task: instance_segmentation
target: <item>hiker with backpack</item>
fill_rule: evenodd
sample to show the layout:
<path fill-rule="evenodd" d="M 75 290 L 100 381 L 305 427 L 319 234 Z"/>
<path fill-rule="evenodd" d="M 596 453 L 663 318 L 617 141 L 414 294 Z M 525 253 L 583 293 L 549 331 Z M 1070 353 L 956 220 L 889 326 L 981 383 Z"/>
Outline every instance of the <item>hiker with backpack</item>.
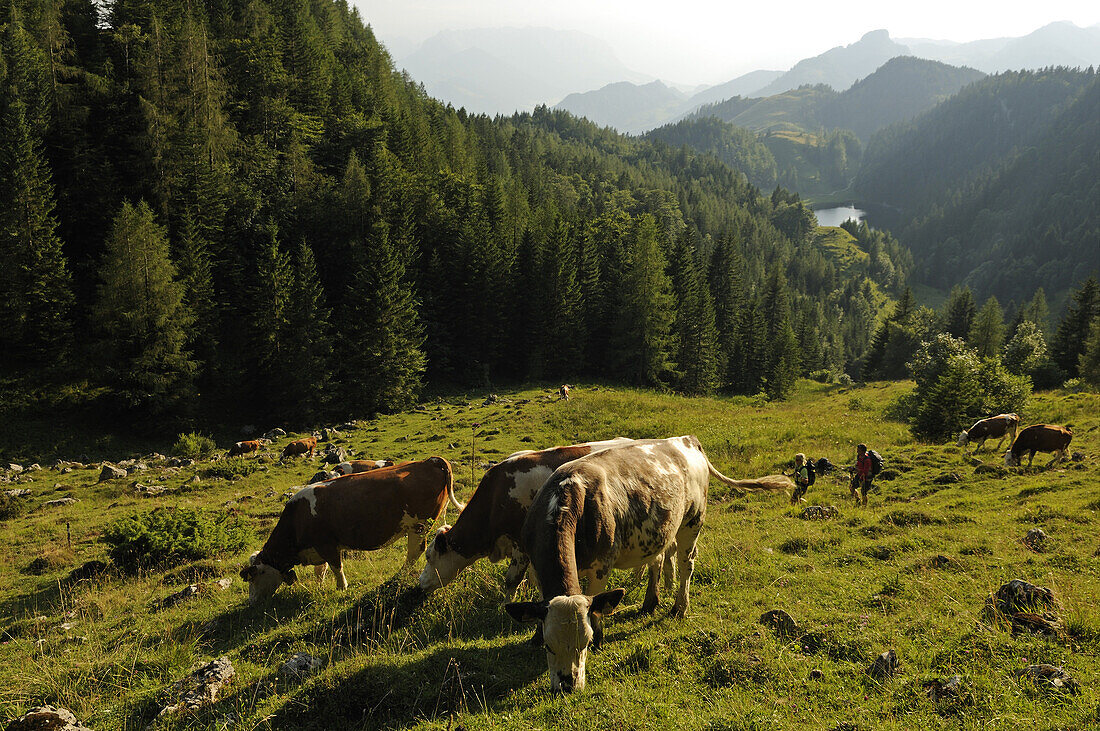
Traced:
<path fill-rule="evenodd" d="M 794 505 L 798 503 L 806 493 L 808 489 L 816 480 L 816 473 L 815 466 L 812 460 L 808 460 L 804 454 L 799 453 L 794 456 L 795 470 L 794 475 L 795 489 L 791 497 L 791 504 Z"/>
<path fill-rule="evenodd" d="M 873 479 L 882 471 L 883 459 L 875 450 L 868 450 L 866 444 L 857 444 L 857 461 L 850 485 L 850 492 L 857 504 L 867 505 L 867 495 L 872 487 Z"/>

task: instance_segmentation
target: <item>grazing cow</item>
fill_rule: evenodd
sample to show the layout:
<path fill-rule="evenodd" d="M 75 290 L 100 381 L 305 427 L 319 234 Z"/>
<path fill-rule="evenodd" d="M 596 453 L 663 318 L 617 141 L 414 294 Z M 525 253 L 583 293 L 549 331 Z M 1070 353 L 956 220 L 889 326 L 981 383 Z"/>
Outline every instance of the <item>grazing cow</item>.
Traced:
<path fill-rule="evenodd" d="M 970 442 L 976 441 L 975 453 L 980 450 L 985 441 L 990 438 L 999 438 L 997 444 L 993 449 L 998 450 L 1007 435 L 1010 445 L 1015 439 L 1020 417 L 1014 413 L 1002 414 L 977 421 L 970 429 L 960 432 L 957 442 L 958 446 L 964 447 Z"/>
<path fill-rule="evenodd" d="M 558 392 L 559 400 L 569 400 L 570 396 L 571 386 L 567 384 L 565 384 L 560 387 Z"/>
<path fill-rule="evenodd" d="M 1022 430 L 1016 438 L 1009 450 L 1005 454 L 1005 466 L 1018 466 L 1024 453 L 1029 453 L 1028 467 L 1030 467 L 1036 452 L 1051 452 L 1055 455 L 1047 467 L 1064 459 L 1066 450 L 1072 438 L 1072 431 L 1065 427 L 1055 425 L 1042 424 L 1029 426 Z"/>
<path fill-rule="evenodd" d="M 312 458 L 317 445 L 317 438 L 312 436 L 293 441 L 284 447 L 281 458 L 282 461 L 289 457 L 308 454 Z"/>
<path fill-rule="evenodd" d="M 625 594 L 622 588 L 604 592 L 610 569 L 650 566 L 650 584 L 643 609 L 652 609 L 649 592 L 655 592 L 659 558 L 675 544 L 679 584 L 672 613 L 682 617 L 688 609 L 688 592 L 697 550 L 696 543 L 704 521 L 709 480 L 711 476 L 742 490 L 780 490 L 792 484 L 789 478 L 773 481 L 736 481 L 722 475 L 710 464 L 696 436 L 683 436 L 661 440 L 643 440 L 595 453 L 559 467 L 540 490 L 525 519 L 522 537 L 545 600 L 506 604 L 506 611 L 519 622 L 541 622 L 553 690 L 568 692 L 584 688 L 587 647 L 600 642 L 600 618 L 614 610 Z M 581 593 L 581 572 L 589 575 L 588 594 Z"/>
<path fill-rule="evenodd" d="M 235 457 L 258 451 L 262 448 L 262 444 L 259 440 L 237 441 L 228 452 L 226 457 Z"/>
<path fill-rule="evenodd" d="M 524 520 L 538 490 L 559 466 L 599 450 L 632 442 L 621 437 L 613 440 L 591 442 L 537 451 L 517 452 L 489 469 L 483 477 L 454 526 L 441 526 L 426 552 L 426 564 L 419 581 L 420 587 L 428 593 L 449 584 L 463 569 L 485 556 L 495 563 L 511 555 L 511 564 L 506 574 L 505 593 L 510 598 L 521 581 L 529 563 L 527 556 L 519 547 Z"/>
<path fill-rule="evenodd" d="M 407 535 L 407 555 L 402 571 L 408 569 L 424 549 L 426 533 L 432 522 L 444 516 L 448 501 L 460 511 L 463 507 L 454 496 L 451 466 L 445 459 L 436 456 L 423 460 L 336 478 L 302 488 L 290 498 L 263 548 L 251 557 L 250 564 L 241 571 L 241 577 L 249 583 L 250 604 L 271 597 L 281 584 L 296 582 L 295 565 L 315 565 L 319 577 L 323 576 L 326 564 L 334 570 L 338 589 L 345 590 L 347 583 L 342 567 L 341 550 L 374 550 L 390 545 L 402 535 Z"/>
<path fill-rule="evenodd" d="M 336 465 L 333 470 L 341 475 L 355 474 L 395 465 L 392 460 L 384 459 L 386 460 L 354 460 L 342 462 Z"/>

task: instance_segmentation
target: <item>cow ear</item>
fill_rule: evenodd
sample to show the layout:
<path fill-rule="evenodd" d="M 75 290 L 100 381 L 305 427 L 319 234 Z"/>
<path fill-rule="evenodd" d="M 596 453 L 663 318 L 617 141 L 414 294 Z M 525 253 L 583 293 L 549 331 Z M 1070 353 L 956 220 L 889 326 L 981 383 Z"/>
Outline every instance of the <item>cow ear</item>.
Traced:
<path fill-rule="evenodd" d="M 295 571 L 292 569 L 283 573 L 283 577 L 285 582 L 289 585 L 294 584 L 297 580 L 297 576 Z"/>
<path fill-rule="evenodd" d="M 548 605 L 544 602 L 538 602 L 529 601 L 525 602 L 508 603 L 504 607 L 507 613 L 516 621 L 520 623 L 530 623 L 543 621 L 546 617 Z"/>
<path fill-rule="evenodd" d="M 440 554 L 446 553 L 448 549 L 447 542 L 446 533 L 449 526 L 443 526 L 437 530 L 435 538 L 435 550 Z"/>
<path fill-rule="evenodd" d="M 624 588 L 613 589 L 597 595 L 592 598 L 592 602 L 589 613 L 598 617 L 605 615 L 611 614 L 621 601 L 626 593 Z"/>

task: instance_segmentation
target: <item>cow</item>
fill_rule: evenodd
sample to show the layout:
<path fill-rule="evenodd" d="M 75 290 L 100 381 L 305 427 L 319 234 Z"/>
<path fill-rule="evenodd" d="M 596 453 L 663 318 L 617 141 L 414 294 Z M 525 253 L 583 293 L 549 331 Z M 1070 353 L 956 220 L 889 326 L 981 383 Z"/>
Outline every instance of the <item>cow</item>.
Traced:
<path fill-rule="evenodd" d="M 790 478 L 736 482 L 713 468 L 695 435 L 660 440 L 642 440 L 598 452 L 559 467 L 539 491 L 524 521 L 521 541 L 532 562 L 544 600 L 506 604 L 505 611 L 517 621 L 541 623 L 553 690 L 565 692 L 584 689 L 588 646 L 601 642 L 600 619 L 613 611 L 626 591 L 620 588 L 604 592 L 611 569 L 650 566 L 650 582 L 643 610 L 655 608 L 649 597 L 655 595 L 659 558 L 675 544 L 679 584 L 671 613 L 683 617 L 688 609 L 688 593 L 697 550 L 696 544 L 705 516 L 709 480 L 712 476 L 736 488 L 750 490 L 783 490 L 792 485 Z M 581 573 L 589 579 L 587 593 L 581 591 Z"/>
<path fill-rule="evenodd" d="M 420 588 L 429 593 L 449 584 L 465 568 L 484 556 L 496 563 L 506 556 L 511 556 L 511 564 L 506 574 L 505 593 L 511 599 L 530 563 L 526 554 L 519 548 L 524 520 L 538 490 L 559 466 L 599 450 L 628 443 L 633 440 L 620 437 L 612 440 L 591 442 L 536 451 L 519 451 L 490 468 L 483 477 L 454 526 L 445 525 L 438 529 L 426 552 L 426 564 L 419 581 Z"/>
<path fill-rule="evenodd" d="M 392 460 L 384 459 L 386 460 L 354 460 L 342 462 L 336 465 L 333 470 L 341 475 L 355 474 L 395 465 Z"/>
<path fill-rule="evenodd" d="M 235 457 L 258 451 L 262 448 L 262 444 L 260 440 L 238 441 L 227 452 L 227 457 Z"/>
<path fill-rule="evenodd" d="M 434 456 L 427 459 L 336 478 L 328 481 L 303 487 L 290 498 L 264 546 L 252 556 L 240 575 L 249 585 L 249 602 L 253 604 L 271 597 L 282 584 L 293 584 L 297 579 L 294 567 L 298 565 L 314 565 L 318 578 L 323 577 L 327 565 L 333 569 L 338 590 L 346 589 L 347 581 L 342 568 L 341 550 L 375 550 L 390 545 L 403 535 L 407 536 L 406 560 L 401 572 L 409 569 L 425 547 L 425 536 L 431 523 L 444 517 L 448 502 L 461 512 L 463 505 L 455 498 L 451 466 L 444 458 Z"/>
<path fill-rule="evenodd" d="M 1036 452 L 1051 452 L 1056 454 L 1047 467 L 1062 460 L 1073 435 L 1070 429 L 1058 425 L 1040 424 L 1029 426 L 1022 430 L 1005 454 L 1005 466 L 1018 466 L 1024 453 L 1029 453 L 1028 467 L 1030 467 Z"/>
<path fill-rule="evenodd" d="M 289 457 L 308 454 L 312 458 L 317 445 L 317 438 L 312 436 L 293 441 L 285 446 L 282 453 L 281 460 L 285 460 Z"/>
<path fill-rule="evenodd" d="M 999 438 L 997 444 L 993 449 L 998 450 L 1007 435 L 1010 445 L 1014 441 L 1019 424 L 1019 416 L 1014 413 L 1007 413 L 998 415 L 977 421 L 971 428 L 960 432 L 957 442 L 958 446 L 964 447 L 970 442 L 977 441 L 975 452 L 979 451 L 986 440 L 990 438 Z"/>
<path fill-rule="evenodd" d="M 569 400 L 570 396 L 571 386 L 566 383 L 559 388 L 558 392 L 559 400 Z"/>

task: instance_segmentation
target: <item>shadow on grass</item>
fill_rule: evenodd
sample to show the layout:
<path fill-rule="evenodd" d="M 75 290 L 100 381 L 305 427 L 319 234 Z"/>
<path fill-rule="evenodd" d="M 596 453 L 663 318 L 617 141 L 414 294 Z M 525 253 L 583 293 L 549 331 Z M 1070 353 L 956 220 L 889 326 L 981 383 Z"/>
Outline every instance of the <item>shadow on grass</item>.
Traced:
<path fill-rule="evenodd" d="M 248 644 L 253 637 L 266 633 L 292 621 L 307 609 L 311 600 L 309 594 L 298 592 L 283 592 L 254 607 L 244 602 L 225 610 L 208 620 L 194 620 L 185 622 L 173 631 L 174 640 L 182 642 L 199 634 L 212 653 L 221 654 Z"/>

